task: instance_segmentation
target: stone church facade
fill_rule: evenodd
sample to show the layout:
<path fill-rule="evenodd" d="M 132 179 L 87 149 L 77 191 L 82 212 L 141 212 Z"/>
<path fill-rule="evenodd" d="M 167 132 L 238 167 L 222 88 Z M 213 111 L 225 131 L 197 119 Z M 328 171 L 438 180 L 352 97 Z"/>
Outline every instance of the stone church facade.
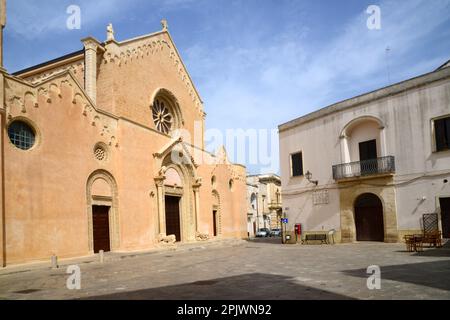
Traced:
<path fill-rule="evenodd" d="M 167 28 L 167 23 L 162 21 L 163 29 L 159 32 L 120 42 L 115 40 L 112 26 L 108 26 L 107 39 L 104 43 L 90 37 L 83 39 L 83 50 L 10 75 L 2 66 L 0 73 L 1 154 L 0 161 L 1 175 L 0 266 L 50 259 L 52 255 L 65 258 L 91 255 L 100 250 L 117 252 L 148 250 L 172 241 L 192 242 L 218 238 L 242 238 L 247 236 L 246 205 L 246 167 L 230 163 L 223 148 L 213 155 L 204 150 L 204 130 L 205 114 L 202 101 L 183 63 Z M 1 31 L 5 25 L 5 10 L 2 10 Z"/>

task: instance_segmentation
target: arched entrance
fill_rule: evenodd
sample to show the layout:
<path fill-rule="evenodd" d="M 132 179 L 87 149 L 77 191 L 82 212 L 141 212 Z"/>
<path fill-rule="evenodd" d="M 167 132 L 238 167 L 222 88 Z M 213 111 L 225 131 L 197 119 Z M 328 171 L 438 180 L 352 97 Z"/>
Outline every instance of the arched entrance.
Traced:
<path fill-rule="evenodd" d="M 87 182 L 87 201 L 89 250 L 91 252 L 97 253 L 101 250 L 107 252 L 119 248 L 119 229 L 118 204 L 118 200 L 117 185 L 113 177 L 109 172 L 102 170 L 97 170 L 90 175 Z"/>
<path fill-rule="evenodd" d="M 175 166 L 170 166 L 165 173 L 166 178 L 164 184 L 165 190 L 165 235 L 174 235 L 178 243 L 182 240 L 182 225 L 181 208 L 184 192 L 184 185 L 183 180 L 180 175 L 182 173 L 177 170 Z"/>
<path fill-rule="evenodd" d="M 383 208 L 381 200 L 375 195 L 370 193 L 366 193 L 361 195 L 356 199 L 354 207 L 355 209 L 355 216 L 356 238 L 357 241 L 377 241 L 384 242 L 384 229 Z"/>
<path fill-rule="evenodd" d="M 199 210 L 199 189 L 201 185 L 201 178 L 198 177 L 195 172 L 196 165 L 186 146 L 182 142 L 182 137 L 172 141 L 164 150 L 154 154 L 154 157 L 162 161 L 156 165 L 160 168 L 154 179 L 156 184 L 157 196 L 159 228 L 158 229 L 159 237 L 164 236 L 175 235 L 177 241 L 186 242 L 195 241 L 198 222 L 197 218 Z"/>

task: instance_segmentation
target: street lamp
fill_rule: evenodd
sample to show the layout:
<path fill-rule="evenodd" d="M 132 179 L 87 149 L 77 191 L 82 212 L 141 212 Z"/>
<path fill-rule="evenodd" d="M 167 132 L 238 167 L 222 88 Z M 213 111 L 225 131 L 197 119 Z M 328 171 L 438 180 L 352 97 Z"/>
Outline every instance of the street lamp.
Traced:
<path fill-rule="evenodd" d="M 316 180 L 312 180 L 312 173 L 308 170 L 305 175 L 306 179 L 311 183 L 315 184 L 316 186 L 318 185 L 318 181 Z"/>

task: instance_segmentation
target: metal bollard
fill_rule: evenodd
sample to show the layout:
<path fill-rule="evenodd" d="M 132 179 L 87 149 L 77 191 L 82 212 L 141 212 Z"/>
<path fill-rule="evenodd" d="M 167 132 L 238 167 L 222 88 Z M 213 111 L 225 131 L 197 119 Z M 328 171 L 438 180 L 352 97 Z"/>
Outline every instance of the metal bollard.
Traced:
<path fill-rule="evenodd" d="M 99 256 L 100 262 L 102 265 L 104 262 L 104 250 L 100 250 L 99 252 Z"/>
<path fill-rule="evenodd" d="M 56 269 L 58 268 L 58 264 L 57 257 L 56 255 L 52 255 L 51 260 L 51 265 L 52 269 Z"/>

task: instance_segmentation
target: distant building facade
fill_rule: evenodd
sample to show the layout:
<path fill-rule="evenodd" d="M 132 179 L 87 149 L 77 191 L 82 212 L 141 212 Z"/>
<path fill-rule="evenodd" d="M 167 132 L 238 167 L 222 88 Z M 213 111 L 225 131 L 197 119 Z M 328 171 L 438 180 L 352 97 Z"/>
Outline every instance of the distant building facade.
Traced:
<path fill-rule="evenodd" d="M 250 237 L 254 236 L 257 230 L 264 228 L 272 229 L 281 228 L 280 223 L 282 205 L 281 192 L 281 182 L 280 177 L 274 174 L 264 174 L 260 175 L 251 175 L 247 176 L 247 203 L 248 207 L 247 212 L 247 216 L 248 232 Z"/>
<path fill-rule="evenodd" d="M 450 74 L 449 62 L 433 72 L 366 94 L 335 104 L 279 126 L 280 140 L 281 177 L 283 192 L 283 209 L 289 219 L 288 229 L 293 231 L 295 223 L 301 223 L 305 232 L 325 232 L 332 229 L 336 230 L 336 238 L 342 242 L 365 241 L 397 242 L 402 240 L 404 235 L 423 232 L 423 214 L 437 214 L 436 223 L 446 238 L 450 238 Z"/>
<path fill-rule="evenodd" d="M 134 251 L 151 249 L 172 241 L 192 242 L 215 238 L 247 238 L 246 171 L 244 166 L 230 163 L 223 147 L 216 155 L 205 152 L 203 139 L 205 115 L 202 101 L 181 59 L 164 22 L 162 31 L 121 42 L 115 41 L 112 25 L 108 26 L 107 41 L 100 42 L 91 37 L 82 40 L 84 48 L 67 56 L 12 74 L 1 68 L 0 73 L 1 154 L 0 161 L 1 210 L 0 217 L 0 266 L 50 259 L 53 254 L 63 258 L 85 256 L 100 251 Z M 1 10 L 1 27 L 5 26 L 5 11 Z"/>

